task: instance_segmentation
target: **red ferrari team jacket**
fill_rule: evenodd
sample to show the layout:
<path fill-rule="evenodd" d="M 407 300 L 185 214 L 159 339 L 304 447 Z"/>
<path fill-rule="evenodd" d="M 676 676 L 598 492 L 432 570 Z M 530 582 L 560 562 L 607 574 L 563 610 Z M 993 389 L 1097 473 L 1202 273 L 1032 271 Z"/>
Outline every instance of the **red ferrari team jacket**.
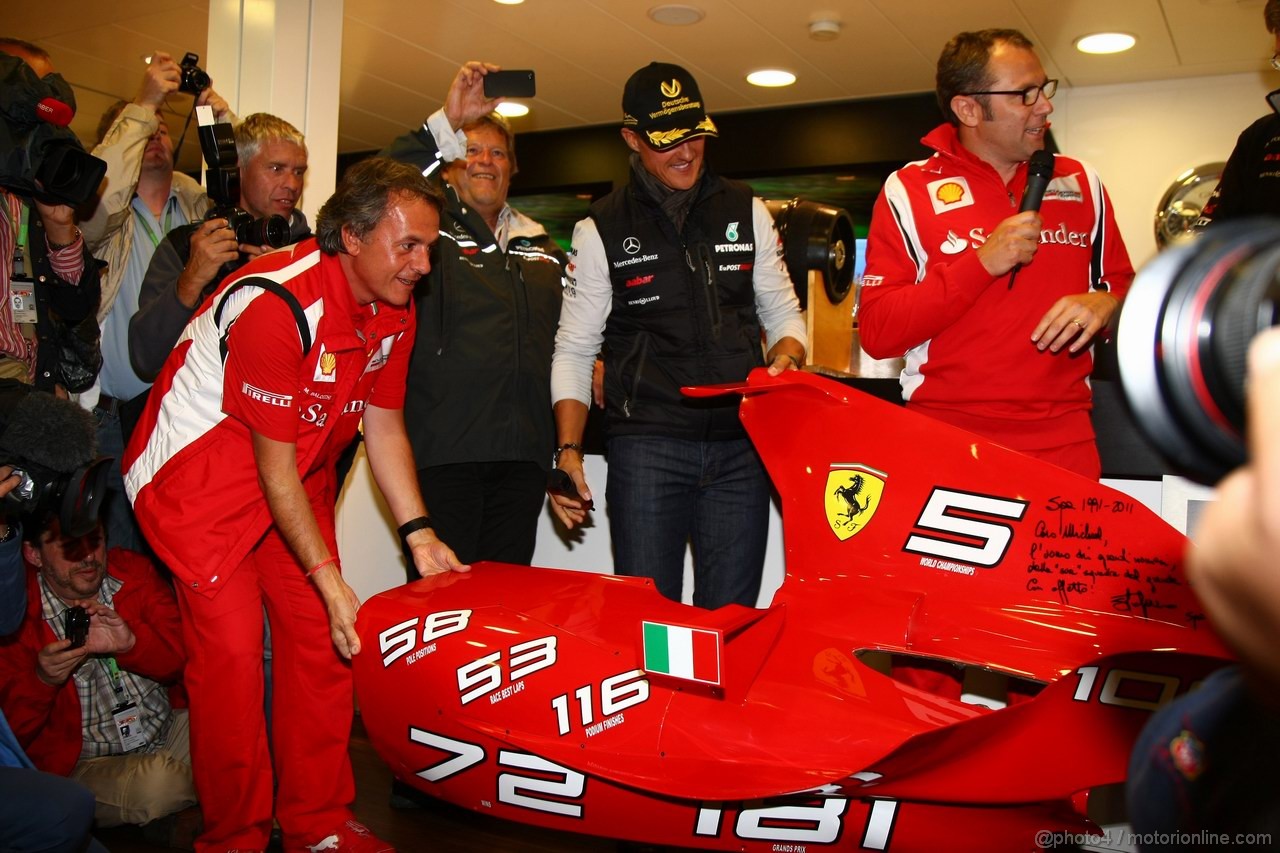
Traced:
<path fill-rule="evenodd" d="M 1011 289 L 1008 274 L 993 279 L 975 253 L 999 222 L 1017 213 L 1026 182 L 1025 163 L 1007 186 L 994 168 L 961 146 L 954 126 L 938 126 L 921 141 L 937 152 L 929 159 L 908 164 L 890 175 L 874 206 L 859 308 L 861 344 L 872 357 L 906 357 L 902 380 L 904 399 L 944 415 L 945 420 L 1020 450 L 1047 448 L 1090 439 L 1094 435 L 1089 421 L 1091 354 L 1039 353 L 1029 338 L 1038 322 L 1060 297 L 1105 288 L 1122 299 L 1134 275 L 1112 212 L 1109 198 L 1092 167 L 1059 154 L 1041 207 L 1042 231 L 1035 259 L 1018 271 Z"/>
<path fill-rule="evenodd" d="M 140 524 L 159 557 L 172 569 L 178 581 L 203 594 L 213 595 L 274 523 L 260 486 L 252 448 L 252 432 L 296 444 L 299 475 L 308 483 L 318 474 L 331 474 L 332 460 L 354 436 L 367 402 L 385 408 L 403 407 L 405 373 L 414 334 L 414 313 L 407 308 L 383 304 L 357 305 L 337 257 L 322 253 L 313 239 L 257 259 L 221 286 L 194 315 L 155 382 L 147 406 L 124 456 L 125 485 Z"/>

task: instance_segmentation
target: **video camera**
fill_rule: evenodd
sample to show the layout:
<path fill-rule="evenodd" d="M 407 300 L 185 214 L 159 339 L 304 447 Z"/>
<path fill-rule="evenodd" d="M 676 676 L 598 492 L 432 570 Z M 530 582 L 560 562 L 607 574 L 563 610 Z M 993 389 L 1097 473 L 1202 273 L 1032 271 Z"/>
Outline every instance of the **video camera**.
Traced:
<path fill-rule="evenodd" d="M 41 524 L 48 515 L 57 514 L 63 533 L 73 537 L 87 534 L 97 524 L 111 457 L 96 457 L 96 424 L 91 414 L 72 401 L 63 400 L 13 379 L 0 379 L 0 465 L 10 465 L 22 481 L 0 501 L 0 511 L 7 515 L 30 519 L 30 523 Z"/>
<path fill-rule="evenodd" d="M 0 185 L 14 193 L 47 204 L 79 205 L 95 194 L 106 170 L 106 163 L 86 152 L 68 125 L 75 113 L 75 99 L 71 88 L 59 74 L 52 73 L 41 79 L 22 58 L 0 52 Z"/>
<path fill-rule="evenodd" d="M 1280 220 L 1258 219 L 1217 223 L 1192 240 L 1169 247 L 1140 271 L 1124 302 L 1117 330 L 1117 351 L 1122 387 L 1141 429 L 1168 460 L 1189 477 L 1210 485 L 1246 461 L 1245 425 L 1246 417 L 1245 386 L 1248 348 L 1253 337 L 1280 322 Z"/>
<path fill-rule="evenodd" d="M 244 244 L 263 245 L 279 248 L 288 244 L 290 238 L 288 221 L 277 213 L 258 220 L 238 206 L 240 199 L 240 174 L 234 134 L 229 124 L 216 122 L 211 106 L 196 106 L 199 137 L 203 156 L 206 163 L 206 188 L 215 205 L 206 215 L 206 220 L 224 218 L 236 235 L 237 242 Z"/>

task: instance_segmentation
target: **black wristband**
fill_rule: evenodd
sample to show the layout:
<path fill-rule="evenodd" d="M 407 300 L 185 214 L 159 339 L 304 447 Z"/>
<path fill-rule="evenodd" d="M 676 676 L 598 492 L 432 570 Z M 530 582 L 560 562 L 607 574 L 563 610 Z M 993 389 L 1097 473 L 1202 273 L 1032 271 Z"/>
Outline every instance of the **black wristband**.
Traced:
<path fill-rule="evenodd" d="M 568 450 L 576 450 L 581 457 L 584 453 L 582 445 L 578 443 L 566 443 L 557 447 L 554 452 L 553 459 L 553 467 L 558 468 L 560 457 L 563 451 Z"/>
<path fill-rule="evenodd" d="M 407 546 L 407 537 L 416 531 L 429 528 L 433 530 L 433 524 L 428 516 L 419 516 L 406 522 L 398 527 L 397 532 L 402 542 Z"/>

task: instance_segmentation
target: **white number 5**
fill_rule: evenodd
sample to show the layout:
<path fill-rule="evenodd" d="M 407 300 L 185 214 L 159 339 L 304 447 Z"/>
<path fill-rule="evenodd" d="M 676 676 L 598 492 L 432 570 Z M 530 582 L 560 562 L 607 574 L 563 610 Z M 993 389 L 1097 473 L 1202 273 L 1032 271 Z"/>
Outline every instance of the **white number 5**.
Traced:
<path fill-rule="evenodd" d="M 935 488 L 915 524 L 915 529 L 943 535 L 930 536 L 913 533 L 904 546 L 905 551 L 955 560 L 976 566 L 993 567 L 1001 561 L 1012 539 L 1014 529 L 1008 524 L 985 519 L 1001 519 L 1020 520 L 1027 510 L 1028 502 L 939 488 Z"/>

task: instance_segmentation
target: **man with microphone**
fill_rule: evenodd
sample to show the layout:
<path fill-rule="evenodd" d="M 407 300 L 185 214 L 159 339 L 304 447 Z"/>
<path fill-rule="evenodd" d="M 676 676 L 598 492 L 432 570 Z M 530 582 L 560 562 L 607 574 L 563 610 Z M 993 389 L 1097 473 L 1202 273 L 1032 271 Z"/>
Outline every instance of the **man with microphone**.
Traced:
<path fill-rule="evenodd" d="M 1134 274 L 1100 179 L 1086 163 L 1044 151 L 1057 81 L 1048 78 L 1028 39 L 1016 30 L 992 29 L 958 34 L 944 48 L 937 65 L 937 98 L 947 121 L 921 140 L 937 153 L 890 175 L 873 209 L 859 314 L 862 347 L 874 358 L 906 357 L 900 383 L 910 408 L 1097 480 L 1101 470 L 1090 417 L 1091 342 L 1108 329 Z"/>

